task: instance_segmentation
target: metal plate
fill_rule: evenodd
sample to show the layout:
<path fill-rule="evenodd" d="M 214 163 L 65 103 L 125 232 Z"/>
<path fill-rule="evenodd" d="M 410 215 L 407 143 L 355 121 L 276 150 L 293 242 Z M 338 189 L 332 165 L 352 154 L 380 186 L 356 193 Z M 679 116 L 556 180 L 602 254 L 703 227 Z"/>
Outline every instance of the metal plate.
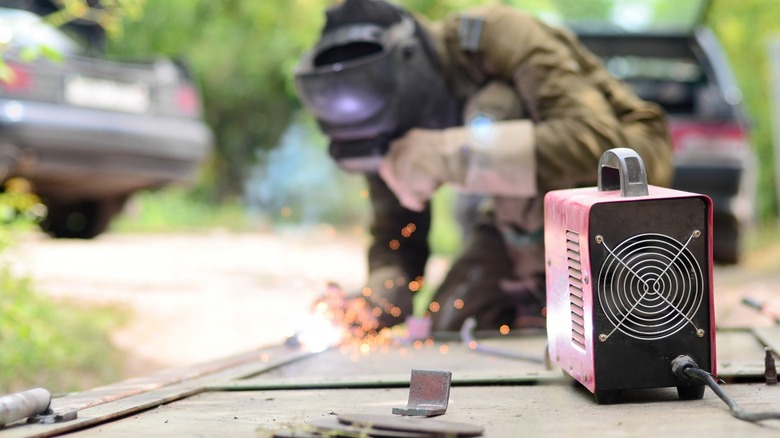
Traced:
<path fill-rule="evenodd" d="M 349 425 L 366 426 L 393 431 L 412 432 L 430 433 L 440 435 L 463 437 L 481 436 L 484 430 L 482 426 L 464 423 L 460 423 L 427 418 L 402 416 L 367 414 L 343 414 L 338 416 L 339 421 Z"/>

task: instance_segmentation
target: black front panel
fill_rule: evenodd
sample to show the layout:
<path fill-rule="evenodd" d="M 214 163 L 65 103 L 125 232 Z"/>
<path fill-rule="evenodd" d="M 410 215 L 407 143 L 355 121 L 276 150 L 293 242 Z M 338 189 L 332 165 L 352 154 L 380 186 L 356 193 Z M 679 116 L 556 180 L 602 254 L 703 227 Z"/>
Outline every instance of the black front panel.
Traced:
<path fill-rule="evenodd" d="M 596 385 L 599 390 L 644 388 L 677 386 L 678 382 L 671 372 L 671 361 L 680 354 L 690 355 L 704 370 L 709 370 L 711 350 L 709 279 L 707 202 L 701 197 L 676 199 L 655 199 L 599 204 L 592 207 L 590 219 L 591 276 L 593 295 L 593 327 Z"/>

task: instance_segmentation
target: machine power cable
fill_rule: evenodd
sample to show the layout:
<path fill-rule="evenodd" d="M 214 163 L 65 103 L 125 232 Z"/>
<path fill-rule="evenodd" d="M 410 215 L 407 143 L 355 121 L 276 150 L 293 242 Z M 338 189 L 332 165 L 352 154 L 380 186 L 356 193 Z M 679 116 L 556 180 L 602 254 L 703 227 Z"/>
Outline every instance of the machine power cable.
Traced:
<path fill-rule="evenodd" d="M 735 401 L 724 392 L 715 379 L 710 373 L 699 368 L 693 359 L 688 356 L 682 355 L 675 358 L 672 362 L 672 372 L 682 381 L 700 380 L 709 386 L 713 391 L 728 407 L 732 415 L 738 419 L 745 421 L 754 423 L 766 420 L 775 419 L 780 420 L 780 412 L 749 412 L 739 407 Z"/>

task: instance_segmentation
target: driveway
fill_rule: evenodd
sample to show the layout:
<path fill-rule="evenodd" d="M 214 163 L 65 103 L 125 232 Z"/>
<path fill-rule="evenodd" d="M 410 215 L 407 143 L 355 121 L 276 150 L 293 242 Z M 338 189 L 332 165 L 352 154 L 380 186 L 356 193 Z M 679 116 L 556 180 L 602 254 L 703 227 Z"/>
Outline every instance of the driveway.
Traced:
<path fill-rule="evenodd" d="M 143 374 L 163 368 L 191 364 L 282 341 L 293 332 L 307 312 L 309 303 L 321 293 L 329 280 L 340 282 L 346 287 L 358 287 L 366 268 L 360 238 L 338 236 L 326 229 L 321 232 L 237 235 L 219 231 L 187 234 L 146 235 L 140 234 L 105 234 L 94 240 L 55 240 L 39 234 L 30 235 L 14 248 L 11 255 L 16 271 L 33 277 L 37 290 L 55 297 L 90 303 L 119 305 L 131 312 L 130 322 L 111 335 L 114 342 L 128 357 L 128 374 Z"/>
<path fill-rule="evenodd" d="M 348 290 L 356 290 L 362 284 L 366 268 L 364 253 L 366 237 L 338 234 L 326 228 L 304 232 L 254 233 L 234 234 L 218 230 L 195 233 L 165 234 L 105 234 L 94 240 L 54 240 L 40 234 L 29 234 L 10 254 L 16 270 L 33 278 L 38 290 L 51 296 L 98 304 L 113 303 L 131 311 L 130 321 L 112 334 L 113 342 L 126 354 L 126 377 L 146 374 L 169 367 L 188 365 L 255 348 L 281 342 L 301 324 L 311 301 L 322 292 L 327 281 L 337 281 Z M 739 303 L 743 296 L 780 302 L 776 286 L 780 277 L 780 244 L 749 255 L 741 266 L 715 269 L 716 312 L 719 326 L 770 325 L 772 320 Z M 446 260 L 436 259 L 429 280 L 434 284 L 446 269 Z"/>

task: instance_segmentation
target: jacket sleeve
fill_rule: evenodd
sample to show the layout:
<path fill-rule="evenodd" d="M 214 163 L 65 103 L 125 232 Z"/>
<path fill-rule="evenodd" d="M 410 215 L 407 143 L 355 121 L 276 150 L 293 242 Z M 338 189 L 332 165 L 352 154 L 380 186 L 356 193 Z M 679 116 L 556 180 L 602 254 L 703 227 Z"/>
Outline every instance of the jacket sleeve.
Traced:
<path fill-rule="evenodd" d="M 512 83 L 535 125 L 537 184 L 541 192 L 548 190 L 595 184 L 598 159 L 605 150 L 616 147 L 629 147 L 635 149 L 645 161 L 649 180 L 655 184 L 668 184 L 671 174 L 671 146 L 662 111 L 654 105 L 637 99 L 626 103 L 629 107 L 618 109 L 609 93 L 619 91 L 631 94 L 626 87 L 606 79 L 607 73 L 599 63 L 584 63 L 575 39 L 566 40 L 560 33 L 527 14 L 509 7 L 485 6 L 466 12 L 465 16 L 480 17 L 483 21 L 478 48 L 472 53 L 460 54 L 463 69 L 476 78 L 481 74 L 486 78 L 498 78 Z M 461 18 L 457 17 L 445 25 L 449 28 L 445 33 L 450 40 L 458 38 L 457 28 Z M 611 91 L 604 88 L 605 83 L 619 88 Z M 453 48 L 453 41 L 448 41 L 446 46 Z"/>
<path fill-rule="evenodd" d="M 373 212 L 371 228 L 372 241 L 368 253 L 368 274 L 367 287 L 370 291 L 369 300 L 377 307 L 381 307 L 380 324 L 384 327 L 403 321 L 404 317 L 412 313 L 412 296 L 421 286 L 425 267 L 430 253 L 428 241 L 431 220 L 430 206 L 421 212 L 415 212 L 402 207 L 393 194 L 378 175 L 368 175 L 367 179 Z M 369 291 L 364 290 L 364 295 Z"/>

